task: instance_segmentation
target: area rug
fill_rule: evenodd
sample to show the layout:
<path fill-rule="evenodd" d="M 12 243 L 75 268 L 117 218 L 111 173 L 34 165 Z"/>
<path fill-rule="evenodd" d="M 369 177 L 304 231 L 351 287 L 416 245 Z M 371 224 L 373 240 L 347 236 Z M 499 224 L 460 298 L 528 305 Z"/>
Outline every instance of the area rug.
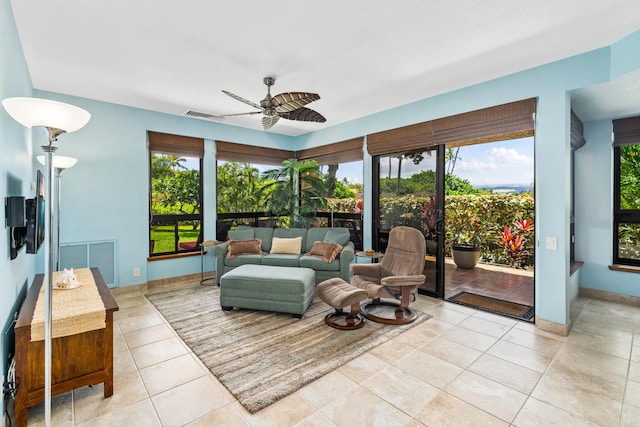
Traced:
<path fill-rule="evenodd" d="M 430 318 L 429 314 L 419 313 L 418 319 L 411 324 L 402 326 L 384 325 L 368 321 L 363 328 L 343 332 L 327 326 L 324 322 L 324 315 L 334 310 L 316 297 L 302 318 L 296 319 L 286 314 L 247 310 L 222 311 L 219 304 L 219 288 L 215 286 L 195 286 L 147 296 L 183 340 L 212 372 L 249 412 L 254 413 L 350 361 L 356 357 Z"/>
<path fill-rule="evenodd" d="M 489 297 L 467 292 L 461 292 L 448 299 L 450 301 L 499 314 L 505 315 L 522 320 L 531 321 L 535 313 L 534 308 L 530 306 Z"/>

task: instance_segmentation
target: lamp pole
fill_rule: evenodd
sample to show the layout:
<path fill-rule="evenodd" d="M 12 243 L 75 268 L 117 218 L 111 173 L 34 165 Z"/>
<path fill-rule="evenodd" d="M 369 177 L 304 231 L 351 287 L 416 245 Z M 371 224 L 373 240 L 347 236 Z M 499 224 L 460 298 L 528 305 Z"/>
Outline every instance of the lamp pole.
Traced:
<path fill-rule="evenodd" d="M 45 287 L 45 319 L 44 326 L 45 340 L 44 344 L 45 350 L 45 426 L 50 426 L 51 414 L 52 351 L 52 296 L 53 240 L 52 225 L 54 212 L 52 200 L 53 192 L 53 180 L 54 176 L 53 167 L 53 162 L 54 154 L 57 149 L 52 143 L 57 140 L 57 136 L 64 132 L 58 129 L 52 128 L 47 128 L 49 135 L 49 145 L 41 147 L 46 154 L 45 166 L 47 171 L 47 183 L 45 193 L 46 218 L 45 223 L 45 234 L 46 238 L 45 247 L 44 280 L 43 284 Z"/>
<path fill-rule="evenodd" d="M 43 127 L 48 131 L 48 145 L 41 147 L 45 153 L 45 167 L 47 171 L 47 183 L 45 189 L 45 267 L 43 284 L 45 288 L 44 345 L 45 352 L 44 363 L 44 379 L 45 427 L 50 427 L 51 423 L 52 352 L 52 285 L 53 263 L 53 237 L 52 228 L 54 210 L 52 201 L 53 191 L 54 168 L 53 164 L 54 152 L 58 149 L 53 144 L 61 134 L 77 130 L 85 126 L 91 116 L 87 111 L 75 106 L 51 100 L 25 97 L 5 98 L 1 103 L 10 116 L 19 123 L 28 128 Z"/>
<path fill-rule="evenodd" d="M 61 172 L 72 167 L 77 163 L 77 159 L 72 157 L 56 155 L 53 159 L 53 166 L 55 170 L 56 180 L 56 211 L 55 215 L 56 221 L 55 258 L 55 271 L 60 271 L 60 232 L 61 192 Z M 40 163 L 44 165 L 45 163 L 45 156 L 38 156 L 37 158 Z"/>

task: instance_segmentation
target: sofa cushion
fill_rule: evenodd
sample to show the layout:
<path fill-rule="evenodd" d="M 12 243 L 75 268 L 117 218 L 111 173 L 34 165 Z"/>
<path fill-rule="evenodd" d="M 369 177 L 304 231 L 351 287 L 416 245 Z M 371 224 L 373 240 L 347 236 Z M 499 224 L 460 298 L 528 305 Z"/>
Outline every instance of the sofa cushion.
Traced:
<path fill-rule="evenodd" d="M 333 261 L 343 248 L 339 243 L 331 242 L 315 241 L 311 250 L 304 255 L 310 256 L 314 256 L 318 257 L 324 261 L 328 263 Z"/>
<path fill-rule="evenodd" d="M 318 257 L 314 256 L 303 255 L 299 257 L 299 266 L 313 269 L 317 271 L 340 271 L 340 263 L 339 259 L 336 259 L 331 262 L 326 262 Z"/>
<path fill-rule="evenodd" d="M 329 229 L 325 235 L 324 242 L 334 242 L 339 244 L 342 246 L 346 245 L 350 239 L 350 234 L 347 228 L 341 228 L 339 229 Z"/>
<path fill-rule="evenodd" d="M 254 265 L 258 265 L 262 264 L 262 259 L 264 255 L 262 254 L 249 254 L 245 255 L 238 255 L 232 258 L 224 258 L 224 265 L 230 267 L 237 267 L 243 265 L 249 264 Z"/>
<path fill-rule="evenodd" d="M 243 229 L 229 230 L 228 232 L 228 236 L 229 240 L 249 240 L 254 238 L 254 230 L 250 228 L 241 228 Z"/>
<path fill-rule="evenodd" d="M 251 239 L 249 240 L 229 240 L 227 243 L 227 258 L 233 258 L 239 255 L 254 254 L 261 254 L 261 243 L 262 243 L 260 239 Z"/>
<path fill-rule="evenodd" d="M 262 265 L 280 266 L 287 267 L 299 267 L 299 263 L 300 255 L 286 254 L 265 254 L 261 260 Z"/>
<path fill-rule="evenodd" d="M 302 236 L 291 238 L 283 238 L 273 237 L 272 242 L 270 254 L 291 254 L 298 255 L 301 253 L 302 243 Z"/>
<path fill-rule="evenodd" d="M 307 229 L 303 228 L 277 228 L 273 230 L 273 237 L 284 238 L 292 238 L 302 236 L 301 254 L 305 248 L 306 250 L 307 233 Z M 271 250 L 268 252 L 272 252 Z"/>
<path fill-rule="evenodd" d="M 266 227 L 255 227 L 251 229 L 254 231 L 254 238 L 260 238 L 262 241 L 262 251 L 266 253 L 270 252 L 274 229 Z"/>

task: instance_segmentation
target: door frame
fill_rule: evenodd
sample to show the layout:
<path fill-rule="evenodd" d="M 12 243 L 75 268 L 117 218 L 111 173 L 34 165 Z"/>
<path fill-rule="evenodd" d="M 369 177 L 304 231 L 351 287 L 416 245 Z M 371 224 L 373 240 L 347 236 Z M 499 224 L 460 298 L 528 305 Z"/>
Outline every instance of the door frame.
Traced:
<path fill-rule="evenodd" d="M 446 234 L 444 228 L 445 167 L 445 157 L 446 149 L 444 145 L 436 145 L 438 146 L 425 147 L 423 151 L 433 151 L 436 155 L 436 225 L 437 247 L 436 246 L 435 275 L 433 278 L 435 286 L 435 291 L 419 288 L 419 293 L 441 299 L 444 299 L 445 293 L 445 262 L 444 254 L 445 254 Z M 380 219 L 381 215 L 380 210 L 380 159 L 388 155 L 380 156 L 373 156 L 372 167 L 372 194 L 374 199 L 372 217 L 373 217 L 372 238 L 374 248 L 377 252 L 381 249 L 380 244 L 381 235 L 380 230 Z"/>

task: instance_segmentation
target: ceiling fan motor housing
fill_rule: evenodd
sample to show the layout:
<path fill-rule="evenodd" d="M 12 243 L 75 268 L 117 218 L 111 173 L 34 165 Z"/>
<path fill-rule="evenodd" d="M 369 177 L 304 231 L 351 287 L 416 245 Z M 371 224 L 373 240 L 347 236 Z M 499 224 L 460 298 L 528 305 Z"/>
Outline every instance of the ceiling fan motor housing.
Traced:
<path fill-rule="evenodd" d="M 269 87 L 275 84 L 275 78 L 273 77 L 264 77 L 263 80 L 264 84 L 268 86 Z"/>

